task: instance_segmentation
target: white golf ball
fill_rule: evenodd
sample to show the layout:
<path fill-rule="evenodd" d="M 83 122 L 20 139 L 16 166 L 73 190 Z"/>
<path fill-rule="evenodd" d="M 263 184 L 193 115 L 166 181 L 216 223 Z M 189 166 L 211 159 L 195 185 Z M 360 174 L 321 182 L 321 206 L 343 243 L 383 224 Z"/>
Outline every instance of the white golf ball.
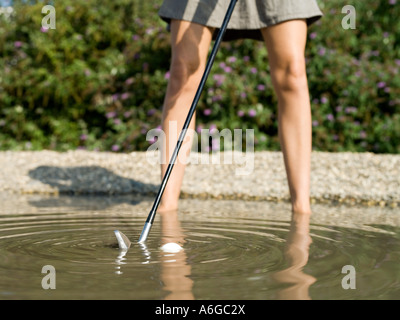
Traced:
<path fill-rule="evenodd" d="M 179 245 L 176 243 L 165 243 L 161 248 L 162 251 L 169 253 L 176 253 L 184 249 Z"/>

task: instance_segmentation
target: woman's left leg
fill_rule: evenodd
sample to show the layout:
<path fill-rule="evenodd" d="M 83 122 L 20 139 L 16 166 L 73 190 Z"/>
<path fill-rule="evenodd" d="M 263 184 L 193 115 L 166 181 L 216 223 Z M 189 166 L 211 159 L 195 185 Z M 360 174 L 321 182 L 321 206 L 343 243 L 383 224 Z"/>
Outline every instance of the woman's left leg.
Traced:
<path fill-rule="evenodd" d="M 292 205 L 292 211 L 298 213 L 311 213 L 310 200 L 310 176 L 312 141 L 311 111 L 305 62 L 305 49 L 307 37 L 307 23 L 303 20 L 290 20 L 261 30 L 267 47 L 272 80 L 278 99 L 278 110 L 279 136 L 284 158 Z"/>

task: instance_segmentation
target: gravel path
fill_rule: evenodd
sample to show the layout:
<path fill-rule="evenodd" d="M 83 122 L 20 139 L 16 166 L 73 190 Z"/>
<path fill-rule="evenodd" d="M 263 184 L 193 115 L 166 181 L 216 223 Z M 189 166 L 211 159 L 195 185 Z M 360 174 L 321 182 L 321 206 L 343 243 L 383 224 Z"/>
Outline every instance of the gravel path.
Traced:
<path fill-rule="evenodd" d="M 135 193 L 149 195 L 153 195 L 157 192 L 160 181 L 160 173 L 157 154 L 153 153 L 136 152 L 128 154 L 122 154 L 102 152 L 72 151 L 61 153 L 50 151 L 26 152 L 16 152 L 6 151 L 0 153 L 0 192 L 10 191 L 21 194 L 113 194 L 118 195 Z M 211 156 L 192 153 L 186 172 L 182 190 L 182 198 L 201 198 L 288 201 L 289 195 L 282 152 L 256 152 L 253 157 L 244 158 L 246 154 L 227 152 Z M 370 153 L 337 153 L 313 152 L 312 157 L 311 188 L 312 203 L 344 203 L 354 205 L 383 206 L 400 207 L 400 155 L 377 155 Z"/>

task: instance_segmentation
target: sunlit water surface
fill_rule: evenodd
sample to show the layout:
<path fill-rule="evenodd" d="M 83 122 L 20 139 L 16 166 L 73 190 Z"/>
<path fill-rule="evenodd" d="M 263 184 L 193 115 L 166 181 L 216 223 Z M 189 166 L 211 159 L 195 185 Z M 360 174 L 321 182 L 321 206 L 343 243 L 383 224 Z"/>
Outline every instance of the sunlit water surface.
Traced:
<path fill-rule="evenodd" d="M 312 218 L 292 218 L 288 204 L 277 204 L 248 202 L 183 200 L 178 214 L 158 215 L 145 246 L 136 244 L 153 199 L 61 197 L 57 198 L 34 196 L 2 196 L 0 209 L 0 299 L 252 299 L 400 299 L 400 222 L 398 209 L 315 206 Z M 133 243 L 127 252 L 119 251 L 113 230 L 121 230 Z M 159 248 L 166 242 L 175 242 L 184 247 L 182 251 L 173 254 L 164 252 Z M 355 273 L 355 289 L 343 288 L 352 283 L 348 273 L 342 272 L 343 266 L 353 266 Z M 52 266 L 55 271 L 55 279 L 45 278 L 49 273 L 42 273 L 43 266 Z M 56 289 L 43 289 L 53 279 Z"/>

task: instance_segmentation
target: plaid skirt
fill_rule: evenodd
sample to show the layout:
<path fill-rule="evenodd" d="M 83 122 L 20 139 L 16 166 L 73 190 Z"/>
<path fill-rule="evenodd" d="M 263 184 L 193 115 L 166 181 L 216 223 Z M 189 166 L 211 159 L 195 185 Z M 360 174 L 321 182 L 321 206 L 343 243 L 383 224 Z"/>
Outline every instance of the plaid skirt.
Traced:
<path fill-rule="evenodd" d="M 258 40 L 262 40 L 260 29 L 280 23 L 288 20 L 299 19 L 306 19 L 308 26 L 321 18 L 323 14 L 315 0 L 239 0 L 237 3 L 224 38 L 225 41 L 243 38 L 249 38 Z M 158 13 L 161 18 L 169 24 L 172 19 L 189 21 L 217 29 L 221 26 L 230 2 L 230 0 L 164 0 L 162 5 Z"/>

